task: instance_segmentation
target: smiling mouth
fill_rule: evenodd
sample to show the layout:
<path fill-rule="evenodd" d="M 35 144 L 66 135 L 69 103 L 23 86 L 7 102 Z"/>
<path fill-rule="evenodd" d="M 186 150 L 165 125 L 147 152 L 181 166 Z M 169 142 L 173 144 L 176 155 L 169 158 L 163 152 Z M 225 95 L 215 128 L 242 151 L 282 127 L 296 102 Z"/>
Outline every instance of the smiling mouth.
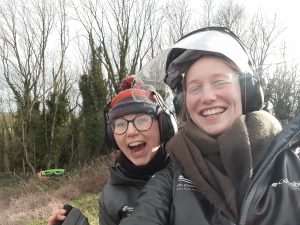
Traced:
<path fill-rule="evenodd" d="M 216 107 L 218 108 L 213 108 L 204 110 L 199 113 L 204 117 L 212 116 L 214 115 L 218 115 L 226 111 L 226 108 L 220 107 Z"/>
<path fill-rule="evenodd" d="M 135 142 L 128 144 L 129 149 L 132 151 L 136 152 L 137 151 L 143 150 L 145 148 L 146 144 L 147 143 L 142 141 L 139 141 Z"/>

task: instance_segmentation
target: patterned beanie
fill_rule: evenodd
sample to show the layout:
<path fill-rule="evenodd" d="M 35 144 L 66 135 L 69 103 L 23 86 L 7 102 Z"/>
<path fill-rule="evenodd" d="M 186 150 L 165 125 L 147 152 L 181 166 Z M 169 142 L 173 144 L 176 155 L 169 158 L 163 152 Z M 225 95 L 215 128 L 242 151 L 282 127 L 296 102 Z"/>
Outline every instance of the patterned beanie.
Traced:
<path fill-rule="evenodd" d="M 156 100 L 155 95 L 155 88 L 150 85 L 146 85 L 141 82 L 136 82 L 134 78 L 136 77 L 133 75 L 126 77 L 122 79 L 121 83 L 119 85 L 122 91 L 113 98 L 110 104 L 109 117 L 110 121 L 125 115 L 132 114 L 143 114 L 158 115 L 159 109 L 160 107 Z"/>

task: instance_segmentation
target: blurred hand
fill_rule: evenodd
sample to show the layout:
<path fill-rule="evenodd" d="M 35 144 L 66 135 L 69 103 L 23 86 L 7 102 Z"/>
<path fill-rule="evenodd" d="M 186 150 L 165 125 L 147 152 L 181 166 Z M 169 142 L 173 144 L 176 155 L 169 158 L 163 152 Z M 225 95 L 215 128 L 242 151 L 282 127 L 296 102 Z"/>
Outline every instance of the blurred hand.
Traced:
<path fill-rule="evenodd" d="M 64 205 L 62 204 L 54 203 L 50 203 L 49 202 L 48 207 L 53 210 L 52 211 L 51 215 L 48 219 L 48 225 L 55 225 L 56 222 L 65 220 L 66 216 L 65 217 L 66 210 L 64 209 L 63 208 Z"/>

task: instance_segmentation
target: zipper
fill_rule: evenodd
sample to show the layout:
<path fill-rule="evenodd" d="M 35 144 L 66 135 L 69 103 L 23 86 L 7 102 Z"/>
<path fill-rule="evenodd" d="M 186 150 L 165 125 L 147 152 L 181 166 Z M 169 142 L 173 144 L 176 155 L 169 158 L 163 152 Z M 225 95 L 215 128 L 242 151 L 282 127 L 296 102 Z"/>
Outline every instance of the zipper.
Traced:
<path fill-rule="evenodd" d="M 265 170 L 264 170 L 262 174 L 259 178 L 250 189 L 245 200 L 244 201 L 242 205 L 242 208 L 240 220 L 240 225 L 244 225 L 246 221 L 246 212 L 247 212 L 250 205 L 251 201 L 252 200 L 256 189 L 263 179 L 269 172 L 271 168 L 272 164 L 275 160 L 278 154 L 271 160 L 271 161 L 267 166 Z"/>
<path fill-rule="evenodd" d="M 284 151 L 287 147 L 291 147 L 295 142 L 295 140 L 293 143 L 293 140 L 300 132 L 296 132 L 296 133 L 274 156 L 271 160 L 265 163 L 266 167 L 262 173 L 250 188 L 248 192 L 247 193 L 246 197 L 242 204 L 242 209 L 240 215 L 240 220 L 239 225 L 245 225 L 246 223 L 246 216 L 247 216 L 246 212 L 247 212 L 256 190 L 257 190 L 257 188 L 262 182 L 266 176 L 270 171 L 275 160 L 280 153 Z"/>

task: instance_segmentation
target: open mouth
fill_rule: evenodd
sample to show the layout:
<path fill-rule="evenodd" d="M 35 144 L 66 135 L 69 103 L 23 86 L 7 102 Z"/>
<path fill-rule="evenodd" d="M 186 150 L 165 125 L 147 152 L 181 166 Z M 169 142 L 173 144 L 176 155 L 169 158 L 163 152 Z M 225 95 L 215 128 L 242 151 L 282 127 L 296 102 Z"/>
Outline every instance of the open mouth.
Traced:
<path fill-rule="evenodd" d="M 217 107 L 217 108 L 206 109 L 200 112 L 200 114 L 204 117 L 212 116 L 221 114 L 222 113 L 226 111 L 226 108 L 221 107 Z"/>
<path fill-rule="evenodd" d="M 140 151 L 144 149 L 146 145 L 146 142 L 140 141 L 136 141 L 138 142 L 133 142 L 129 144 L 128 145 L 128 146 L 130 150 L 135 152 Z"/>

